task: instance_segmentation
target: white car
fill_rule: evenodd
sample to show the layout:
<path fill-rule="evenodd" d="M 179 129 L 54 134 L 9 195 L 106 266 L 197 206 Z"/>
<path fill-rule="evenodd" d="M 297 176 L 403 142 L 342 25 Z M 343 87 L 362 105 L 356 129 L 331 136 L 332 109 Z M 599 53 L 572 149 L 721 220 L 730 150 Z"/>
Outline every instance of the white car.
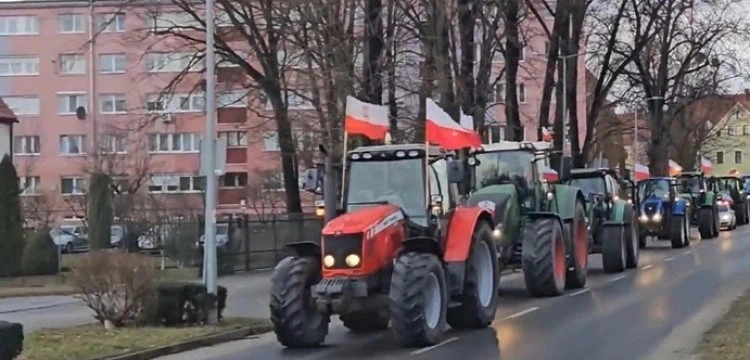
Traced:
<path fill-rule="evenodd" d="M 63 224 L 51 230 L 50 233 L 54 243 L 60 248 L 63 253 L 72 253 L 77 250 L 85 250 L 89 247 L 88 236 L 83 225 L 71 224 Z"/>
<path fill-rule="evenodd" d="M 228 242 L 229 238 L 229 223 L 216 223 L 216 245 L 219 247 L 224 246 Z M 197 245 L 202 247 L 205 241 L 205 235 L 201 235 L 199 241 Z"/>
<path fill-rule="evenodd" d="M 730 207 L 728 202 L 724 201 L 718 203 L 718 210 L 720 222 L 720 227 L 728 230 L 732 230 L 737 227 L 737 223 L 736 216 L 734 210 Z"/>

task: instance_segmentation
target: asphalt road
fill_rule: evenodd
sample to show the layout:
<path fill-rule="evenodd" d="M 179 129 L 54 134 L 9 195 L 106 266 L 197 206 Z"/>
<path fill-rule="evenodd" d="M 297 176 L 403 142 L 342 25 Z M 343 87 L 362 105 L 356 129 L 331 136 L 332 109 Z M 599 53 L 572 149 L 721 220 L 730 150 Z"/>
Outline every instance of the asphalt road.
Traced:
<path fill-rule="evenodd" d="M 467 332 L 449 331 L 444 342 L 435 347 L 419 349 L 403 349 L 395 343 L 390 332 L 356 336 L 347 332 L 338 321 L 333 321 L 325 346 L 318 349 L 299 350 L 283 349 L 271 334 L 161 359 L 254 360 L 296 359 L 301 360 L 358 359 L 379 359 L 449 360 L 462 359 L 543 360 L 624 360 L 645 359 L 664 360 L 688 358 L 693 345 L 742 291 L 750 285 L 747 279 L 750 272 L 750 225 L 731 232 L 723 232 L 718 239 L 702 241 L 696 239 L 697 231 L 693 229 L 693 240 L 689 248 L 672 250 L 667 242 L 652 242 L 648 250 L 642 251 L 639 268 L 614 275 L 603 274 L 599 255 L 590 256 L 589 280 L 586 289 L 569 292 L 560 297 L 539 299 L 531 298 L 526 294 L 520 274 L 508 275 L 502 283 L 502 302 L 491 328 Z"/>

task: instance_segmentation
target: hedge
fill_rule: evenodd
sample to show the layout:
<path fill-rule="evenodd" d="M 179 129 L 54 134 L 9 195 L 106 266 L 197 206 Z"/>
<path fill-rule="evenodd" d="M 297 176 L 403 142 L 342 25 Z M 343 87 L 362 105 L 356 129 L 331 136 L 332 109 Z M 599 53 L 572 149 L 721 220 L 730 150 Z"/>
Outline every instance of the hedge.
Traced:
<path fill-rule="evenodd" d="M 160 324 L 167 326 L 190 325 L 206 323 L 208 314 L 208 293 L 205 285 L 197 283 L 187 282 L 162 282 L 158 284 L 157 292 L 158 294 L 158 301 L 156 321 Z M 221 319 L 226 306 L 227 290 L 224 286 L 217 286 L 217 297 L 218 317 Z"/>
<path fill-rule="evenodd" d="M 23 347 L 23 343 L 24 337 L 22 324 L 0 321 L 0 360 L 10 360 L 21 354 Z"/>

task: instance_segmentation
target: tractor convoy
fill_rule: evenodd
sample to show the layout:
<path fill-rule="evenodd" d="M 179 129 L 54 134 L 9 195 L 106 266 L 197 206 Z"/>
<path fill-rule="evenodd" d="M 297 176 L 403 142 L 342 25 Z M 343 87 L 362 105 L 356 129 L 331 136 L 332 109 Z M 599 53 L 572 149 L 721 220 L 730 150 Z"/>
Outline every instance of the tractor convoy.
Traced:
<path fill-rule="evenodd" d="M 567 290 L 586 286 L 589 254 L 601 254 L 604 272 L 614 273 L 638 266 L 639 248 L 645 248 L 647 236 L 670 240 L 673 248 L 688 246 L 690 225 L 697 225 L 703 239 L 717 236 L 720 224 L 717 201 L 731 201 L 739 225 L 748 223 L 748 197 L 739 178 L 706 178 L 700 173 L 685 173 L 676 177 L 649 178 L 634 184 L 629 173 L 605 168 L 572 169 L 572 159 L 560 156 L 558 172 L 550 168 L 554 153 L 549 142 L 508 142 L 486 145 L 462 154 L 435 146 L 411 144 L 361 146 L 345 154 L 342 166 L 307 169 L 304 189 L 323 196 L 328 219 L 321 232 L 320 241 L 289 244 L 293 255 L 282 260 L 273 272 L 270 302 L 271 319 L 278 341 L 285 347 L 312 347 L 324 344 L 331 316 L 337 315 L 351 332 L 368 332 L 391 328 L 397 341 L 408 347 L 440 344 L 448 325 L 458 329 L 485 328 L 492 323 L 500 300 L 500 276 L 509 270 L 522 270 L 527 292 L 534 297 L 559 296 Z"/>

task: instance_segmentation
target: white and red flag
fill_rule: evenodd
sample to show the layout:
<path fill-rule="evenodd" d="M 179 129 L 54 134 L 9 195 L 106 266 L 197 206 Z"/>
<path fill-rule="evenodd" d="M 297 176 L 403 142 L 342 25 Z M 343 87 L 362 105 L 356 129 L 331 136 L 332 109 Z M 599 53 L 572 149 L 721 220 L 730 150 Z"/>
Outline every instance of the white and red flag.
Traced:
<path fill-rule="evenodd" d="M 712 172 L 712 162 L 704 157 L 701 157 L 701 170 L 704 174 L 708 174 L 709 176 Z"/>
<path fill-rule="evenodd" d="M 683 168 L 677 163 L 674 161 L 670 159 L 669 162 L 669 176 L 676 176 L 682 173 Z"/>
<path fill-rule="evenodd" d="M 362 135 L 372 140 L 384 140 L 389 129 L 388 109 L 386 106 L 367 103 L 359 100 L 351 96 L 347 96 L 344 128 L 347 134 L 353 134 Z"/>
<path fill-rule="evenodd" d="M 634 167 L 634 176 L 635 180 L 639 181 L 644 180 L 650 177 L 650 171 L 648 167 L 644 165 L 636 163 Z"/>
<path fill-rule="evenodd" d="M 448 114 L 431 99 L 427 97 L 426 102 L 426 123 L 425 134 L 427 142 L 441 146 L 448 150 L 456 150 L 468 147 L 476 148 L 481 147 L 481 138 L 475 131 L 463 127 L 452 119 Z"/>
<path fill-rule="evenodd" d="M 553 139 L 554 132 L 551 131 L 546 128 L 548 127 L 542 127 L 542 140 L 546 142 L 550 142 L 554 140 Z"/>

